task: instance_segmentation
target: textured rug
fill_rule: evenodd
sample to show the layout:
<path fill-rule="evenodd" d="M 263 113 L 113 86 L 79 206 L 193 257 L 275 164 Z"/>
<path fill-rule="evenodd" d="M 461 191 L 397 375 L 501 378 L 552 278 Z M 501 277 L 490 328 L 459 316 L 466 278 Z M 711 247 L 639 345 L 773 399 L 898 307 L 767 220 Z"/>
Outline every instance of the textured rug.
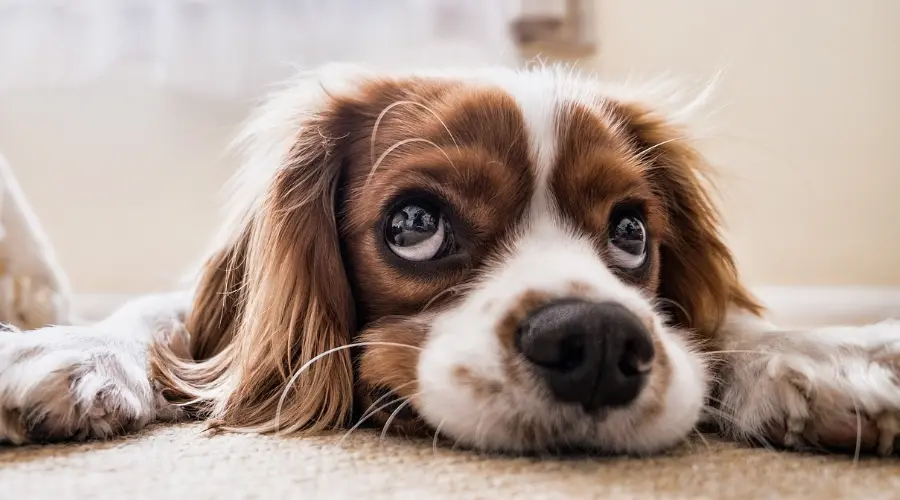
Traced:
<path fill-rule="evenodd" d="M 0 498 L 15 499 L 113 498 L 124 499 L 337 498 L 371 499 L 378 498 L 613 498 L 867 498 L 900 498 L 900 460 L 828 456 L 743 448 L 709 438 L 696 438 L 668 454 L 651 458 L 526 458 L 492 457 L 446 447 L 433 448 L 431 442 L 388 438 L 382 441 L 375 433 L 360 430 L 341 443 L 341 434 L 308 439 L 222 434 L 208 437 L 197 424 L 158 426 L 136 436 L 107 442 L 0 449 Z"/>

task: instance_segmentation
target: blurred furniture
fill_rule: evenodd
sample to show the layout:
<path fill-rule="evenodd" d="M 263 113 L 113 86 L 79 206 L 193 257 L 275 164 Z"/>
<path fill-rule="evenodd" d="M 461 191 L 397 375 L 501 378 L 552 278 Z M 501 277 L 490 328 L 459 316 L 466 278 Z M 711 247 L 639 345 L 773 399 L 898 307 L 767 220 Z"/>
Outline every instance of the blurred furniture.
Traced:
<path fill-rule="evenodd" d="M 66 278 L 57 262 L 52 248 L 29 205 L 8 164 L 0 156 L 0 322 L 25 329 L 38 327 L 50 324 L 63 324 L 69 322 L 69 293 Z"/>

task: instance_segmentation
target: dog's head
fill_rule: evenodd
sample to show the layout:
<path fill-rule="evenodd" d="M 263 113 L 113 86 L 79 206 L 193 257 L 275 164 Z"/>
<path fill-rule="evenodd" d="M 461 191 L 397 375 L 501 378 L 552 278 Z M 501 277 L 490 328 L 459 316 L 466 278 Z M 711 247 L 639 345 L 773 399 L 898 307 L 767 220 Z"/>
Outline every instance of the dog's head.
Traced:
<path fill-rule="evenodd" d="M 460 443 L 483 449 L 523 451 L 570 446 L 639 453 L 662 449 L 681 440 L 695 426 L 704 403 L 708 374 L 695 344 L 711 337 L 729 304 L 756 307 L 738 281 L 729 252 L 717 232 L 715 212 L 700 181 L 703 163 L 668 117 L 645 102 L 566 71 L 553 70 L 387 75 L 334 66 L 316 73 L 271 99 L 243 137 L 249 159 L 235 182 L 239 195 L 223 246 L 206 267 L 189 325 L 195 334 L 194 356 L 205 360 L 194 373 L 194 394 L 211 401 L 209 411 L 229 426 L 265 431 L 315 429 L 345 425 L 361 417 L 407 431 L 430 429 Z"/>

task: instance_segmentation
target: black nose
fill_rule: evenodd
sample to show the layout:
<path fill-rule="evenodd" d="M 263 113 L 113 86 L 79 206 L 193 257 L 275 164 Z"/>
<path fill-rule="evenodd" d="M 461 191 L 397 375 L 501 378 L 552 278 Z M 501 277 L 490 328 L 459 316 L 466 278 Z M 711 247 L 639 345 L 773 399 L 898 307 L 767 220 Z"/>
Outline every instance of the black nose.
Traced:
<path fill-rule="evenodd" d="M 558 401 L 581 404 L 588 411 L 604 407 L 623 406 L 634 400 L 640 392 L 650 371 L 654 354 L 653 344 L 648 331 L 639 319 L 625 307 L 613 302 L 596 303 L 567 299 L 550 303 L 530 313 L 520 324 L 516 336 L 517 349 L 534 365 L 535 370 L 544 380 Z"/>

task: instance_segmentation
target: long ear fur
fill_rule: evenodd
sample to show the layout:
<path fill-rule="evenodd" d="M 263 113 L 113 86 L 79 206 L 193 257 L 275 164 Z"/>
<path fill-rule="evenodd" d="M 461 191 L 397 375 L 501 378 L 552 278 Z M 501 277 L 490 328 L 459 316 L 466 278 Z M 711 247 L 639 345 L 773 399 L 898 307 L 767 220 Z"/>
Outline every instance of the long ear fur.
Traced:
<path fill-rule="evenodd" d="M 353 301 L 342 261 L 335 215 L 335 196 L 340 176 L 342 157 L 327 118 L 330 100 L 319 77 L 312 85 L 295 86 L 272 100 L 250 126 L 244 140 L 250 150 L 250 159 L 235 181 L 239 195 L 223 243 L 207 262 L 195 292 L 195 302 L 187 321 L 193 360 L 179 359 L 171 352 L 157 348 L 151 357 L 154 373 L 171 400 L 179 401 L 226 429 L 259 432 L 315 431 L 344 424 L 352 405 L 353 373 L 349 349 L 338 349 L 347 345 L 353 330 Z M 314 356 L 330 353 L 313 362 Z"/>
<path fill-rule="evenodd" d="M 706 183 L 709 170 L 707 161 L 685 141 L 689 135 L 657 113 L 634 104 L 621 106 L 626 125 L 637 137 L 643 161 L 652 163 L 650 175 L 666 204 L 669 218 L 669 235 L 660 248 L 661 262 L 659 296 L 673 306 L 670 311 L 679 324 L 697 332 L 701 338 L 713 339 L 729 307 L 737 307 L 759 314 L 762 309 L 740 281 L 733 257 L 720 234 L 718 213 L 709 195 Z"/>

